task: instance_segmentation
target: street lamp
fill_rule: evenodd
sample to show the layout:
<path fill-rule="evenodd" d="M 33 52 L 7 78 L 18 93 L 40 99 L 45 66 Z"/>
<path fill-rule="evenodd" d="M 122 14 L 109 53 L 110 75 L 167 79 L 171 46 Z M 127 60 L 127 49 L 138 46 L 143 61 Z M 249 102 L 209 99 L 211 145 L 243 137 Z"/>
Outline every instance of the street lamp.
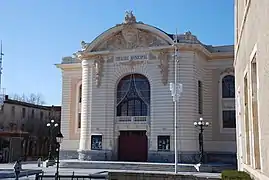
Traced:
<path fill-rule="evenodd" d="M 63 136 L 61 132 L 59 130 L 59 132 L 56 137 L 56 141 L 57 145 L 56 149 L 57 153 L 57 163 L 56 176 L 55 176 L 58 180 L 59 170 L 59 159 L 60 145 L 62 142 L 64 137 Z"/>
<path fill-rule="evenodd" d="M 209 122 L 207 122 L 203 121 L 203 119 L 201 116 L 198 122 L 194 122 L 194 126 L 199 128 L 200 132 L 199 133 L 199 154 L 200 152 L 199 157 L 199 162 L 200 164 L 204 162 L 204 154 L 203 139 L 203 135 L 204 127 L 208 127 L 209 126 Z"/>
<path fill-rule="evenodd" d="M 175 161 L 174 168 L 174 172 L 177 173 L 178 153 L 177 155 L 177 149 L 177 103 L 181 94 L 183 91 L 183 85 L 179 83 L 178 82 L 178 77 L 177 79 L 178 73 L 178 69 L 179 55 L 179 51 L 175 43 L 174 45 L 174 72 L 175 70 L 174 77 L 174 83 L 170 83 L 170 88 L 171 94 L 173 98 L 174 106 L 174 150 L 175 154 L 174 157 Z M 177 44 L 177 40 L 175 41 Z M 177 34 L 176 37 L 177 38 Z"/>
<path fill-rule="evenodd" d="M 58 127 L 58 123 L 57 123 L 52 119 L 49 123 L 48 122 L 46 126 L 49 128 L 50 143 L 49 146 L 49 153 L 48 160 L 52 160 L 52 138 L 53 140 L 52 136 L 54 135 L 52 135 L 54 128 Z"/>

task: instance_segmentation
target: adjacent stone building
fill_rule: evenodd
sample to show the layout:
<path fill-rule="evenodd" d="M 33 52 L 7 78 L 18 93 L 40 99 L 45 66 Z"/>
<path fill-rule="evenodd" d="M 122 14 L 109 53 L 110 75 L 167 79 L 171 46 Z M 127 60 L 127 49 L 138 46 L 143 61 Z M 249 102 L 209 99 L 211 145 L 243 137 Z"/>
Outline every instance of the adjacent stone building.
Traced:
<path fill-rule="evenodd" d="M 269 12 L 269 0 L 235 0 L 235 59 L 234 63 L 236 80 L 237 108 L 237 130 L 238 164 L 239 169 L 249 172 L 255 179 L 268 180 L 269 178 L 269 109 L 269 98 L 268 94 L 269 86 L 269 26 L 268 22 Z"/>
<path fill-rule="evenodd" d="M 0 162 L 8 162 L 16 160 L 20 158 L 23 160 L 31 160 L 36 159 L 40 157 L 46 158 L 48 154 L 49 140 L 50 136 L 47 129 L 46 125 L 52 118 L 60 124 L 61 112 L 61 106 L 48 106 L 38 105 L 17 100 L 13 100 L 6 95 L 0 109 Z"/>
<path fill-rule="evenodd" d="M 210 126 L 205 130 L 205 149 L 208 161 L 219 161 L 234 162 L 236 153 L 235 128 L 235 99 L 233 61 L 234 56 L 233 45 L 223 46 L 212 46 L 201 43 L 190 31 L 180 35 L 170 34 L 150 25 L 138 22 L 133 14 L 130 12 L 126 15 L 124 23 L 116 25 L 103 33 L 90 43 L 81 42 L 82 49 L 75 53 L 73 57 L 64 57 L 61 63 L 56 66 L 62 70 L 62 118 L 61 130 L 64 136 L 64 140 L 61 146 L 62 158 L 78 158 L 84 160 L 156 161 L 163 162 L 172 162 L 174 157 L 174 114 L 172 97 L 169 88 L 169 83 L 174 81 L 174 51 L 176 46 L 179 50 L 178 75 L 178 81 L 183 84 L 183 89 L 177 109 L 178 113 L 178 134 L 177 138 L 179 159 L 180 162 L 194 162 L 199 150 L 198 143 L 198 131 L 193 124 L 201 117 L 210 122 Z"/>

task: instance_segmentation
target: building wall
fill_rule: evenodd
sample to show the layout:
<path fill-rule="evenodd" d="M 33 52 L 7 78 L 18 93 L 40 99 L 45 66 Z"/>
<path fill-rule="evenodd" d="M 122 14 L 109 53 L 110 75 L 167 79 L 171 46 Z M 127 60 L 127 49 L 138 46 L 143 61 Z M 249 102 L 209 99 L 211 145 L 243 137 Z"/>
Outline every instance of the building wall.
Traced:
<path fill-rule="evenodd" d="M 1 111 L 0 116 L 0 120 L 1 124 L 5 130 L 10 130 L 10 123 L 16 124 L 17 127 L 17 129 L 21 129 L 21 125 L 26 124 L 28 120 L 35 120 L 44 121 L 49 119 L 51 111 L 49 110 L 37 108 L 28 107 L 23 105 L 13 104 L 8 103 L 4 103 L 3 108 Z M 23 109 L 25 109 L 25 117 L 23 117 Z M 43 113 L 43 117 L 41 120 L 41 111 Z M 32 115 L 32 111 L 34 112 L 34 116 Z M 14 131 L 16 128 L 16 127 L 14 127 Z"/>
<path fill-rule="evenodd" d="M 269 65 L 268 67 L 269 50 L 269 38 L 268 34 L 269 30 L 269 26 L 267 22 L 269 13 L 269 1 L 265 0 L 256 1 L 252 0 L 248 0 L 245 4 L 238 0 L 235 3 L 235 10 L 236 14 L 235 18 L 236 22 L 236 29 L 237 35 L 235 40 L 236 44 L 235 49 L 235 60 L 234 64 L 236 76 L 236 87 L 238 95 L 237 111 L 238 111 L 237 131 L 238 149 L 238 159 L 239 169 L 250 172 L 257 179 L 269 179 L 269 137 L 268 130 L 269 126 L 267 121 L 269 116 L 268 108 L 269 97 L 267 93 L 269 85 L 268 77 Z M 256 59 L 257 71 L 257 83 L 253 82 L 254 76 L 252 69 L 253 59 Z M 257 113 L 255 112 L 256 98 L 251 98 L 255 87 L 257 87 Z M 246 104 L 249 106 L 244 106 Z"/>
<path fill-rule="evenodd" d="M 75 151 L 82 147 L 94 154 L 100 158 L 108 155 L 111 159 L 116 159 L 117 154 L 119 130 L 147 130 L 149 155 L 149 160 L 173 159 L 174 143 L 174 118 L 173 103 L 171 93 L 169 89 L 169 83 L 174 81 L 174 51 L 173 46 L 169 45 L 166 52 L 166 56 L 162 57 L 155 51 L 150 50 L 146 47 L 135 50 L 118 50 L 113 52 L 109 55 L 104 55 L 104 61 L 101 73 L 100 86 L 96 85 L 97 72 L 94 66 L 96 55 L 88 60 L 89 71 L 82 71 L 81 62 L 71 57 L 65 58 L 62 64 L 58 65 L 62 70 L 63 74 L 62 127 L 62 132 L 65 137 L 62 147 L 64 156 L 69 158 L 75 156 Z M 233 59 L 233 49 L 225 46 L 219 47 L 215 50 L 213 46 L 207 47 L 211 50 L 206 49 L 205 46 L 197 45 L 197 48 L 191 46 L 191 48 L 182 44 L 180 51 L 178 70 L 178 81 L 183 84 L 183 90 L 178 107 L 178 132 L 177 137 L 178 141 L 179 161 L 189 161 L 197 155 L 198 149 L 198 130 L 194 127 L 193 123 L 203 117 L 205 121 L 209 121 L 210 125 L 205 131 L 205 150 L 209 153 L 236 153 L 235 136 L 235 131 L 231 132 L 222 132 L 221 125 L 221 112 L 219 107 L 220 99 L 220 84 L 222 73 L 228 69 L 232 69 Z M 150 83 L 151 95 L 150 120 L 141 123 L 125 122 L 119 122 L 115 112 L 116 106 L 116 91 L 117 85 L 121 78 L 131 73 L 138 73 L 147 77 Z M 117 63 L 114 57 L 120 56 L 138 55 L 136 54 L 148 53 L 148 60 L 133 66 Z M 165 135 L 170 136 L 170 152 L 160 152 L 157 148 L 157 139 L 159 135 Z M 102 135 L 102 150 L 98 151 L 91 151 L 91 134 L 98 134 Z M 203 93 L 203 114 L 198 114 L 198 80 L 201 80 Z M 163 78 L 160 64 L 164 57 L 168 57 L 168 72 L 167 83 L 163 85 Z M 81 80 L 90 84 L 87 88 L 87 93 L 82 87 L 82 105 L 77 102 Z M 87 129 L 81 130 L 78 127 L 78 113 L 84 111 L 83 107 L 87 109 L 87 113 L 82 113 L 82 118 L 87 118 L 87 121 L 80 122 Z M 182 36 L 186 40 L 187 36 L 192 36 L 190 32 Z M 86 144 L 79 145 L 82 136 Z M 82 80 L 83 75 L 89 79 Z M 85 107 L 84 100 L 88 102 Z"/>
<path fill-rule="evenodd" d="M 193 153 L 198 151 L 197 129 L 193 126 L 193 122 L 197 120 L 201 116 L 212 124 L 205 132 L 205 150 L 211 152 L 235 152 L 235 137 L 234 133 L 221 133 L 218 104 L 219 102 L 219 91 L 212 91 L 219 88 L 220 73 L 227 68 L 232 68 L 233 59 L 207 61 L 204 56 L 192 51 L 180 52 L 179 73 L 179 80 L 184 86 L 184 88 L 178 109 L 179 111 L 179 129 L 178 138 L 179 150 L 183 153 Z M 171 135 L 171 142 L 174 141 L 173 130 L 173 125 L 174 119 L 172 98 L 169 89 L 169 85 L 163 85 L 160 71 L 157 67 L 159 63 L 155 56 L 146 63 L 137 67 L 131 72 L 145 74 L 150 81 L 151 87 L 151 120 L 149 125 L 138 125 L 134 126 L 130 125 L 117 123 L 115 119 L 115 96 L 117 83 L 123 76 L 129 74 L 131 70 L 125 66 L 117 66 L 110 59 L 104 66 L 102 82 L 98 89 L 93 83 L 92 93 L 95 94 L 92 96 L 91 125 L 91 134 L 103 134 L 103 150 L 117 150 L 117 139 L 119 130 L 123 130 L 145 128 L 148 130 L 149 144 L 149 151 L 152 153 L 157 153 L 157 135 Z M 78 123 L 77 115 L 80 104 L 77 103 L 79 87 L 81 83 L 81 70 L 79 67 L 77 70 L 67 71 L 63 73 L 63 88 L 62 129 L 65 139 L 62 148 L 66 150 L 77 150 L 79 145 L 80 131 L 77 125 Z M 204 97 L 203 102 L 204 106 L 203 115 L 198 115 L 198 105 L 197 101 L 198 95 L 198 90 L 197 82 L 199 78 L 204 83 L 203 90 Z M 168 82 L 173 82 L 174 78 L 174 63 L 170 52 L 169 71 Z M 170 148 L 172 152 L 174 148 L 174 144 L 172 142 Z M 92 82 L 95 83 L 95 77 L 92 75 Z"/>

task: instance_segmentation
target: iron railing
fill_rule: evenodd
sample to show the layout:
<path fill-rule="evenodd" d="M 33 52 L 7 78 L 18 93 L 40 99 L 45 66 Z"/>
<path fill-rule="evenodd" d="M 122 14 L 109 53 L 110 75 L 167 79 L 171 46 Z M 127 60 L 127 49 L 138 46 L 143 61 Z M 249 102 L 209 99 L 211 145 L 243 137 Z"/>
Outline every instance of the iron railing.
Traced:
<path fill-rule="evenodd" d="M 147 116 L 116 116 L 116 122 L 119 123 L 126 122 L 124 123 L 132 122 L 136 123 L 137 122 L 144 123 L 148 122 L 149 117 Z"/>

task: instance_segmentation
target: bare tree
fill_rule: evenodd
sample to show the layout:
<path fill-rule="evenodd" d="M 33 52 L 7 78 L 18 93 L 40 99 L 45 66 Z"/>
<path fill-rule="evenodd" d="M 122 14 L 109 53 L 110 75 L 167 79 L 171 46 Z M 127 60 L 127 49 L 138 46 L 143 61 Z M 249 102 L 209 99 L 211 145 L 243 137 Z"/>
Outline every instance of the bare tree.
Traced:
<path fill-rule="evenodd" d="M 16 94 L 11 95 L 11 99 L 15 100 L 29 103 L 39 105 L 43 105 L 45 104 L 45 100 L 44 102 L 43 98 L 42 94 L 38 93 L 37 94 L 31 93 L 30 95 L 26 95 L 24 94 L 20 95 L 15 93 Z"/>

